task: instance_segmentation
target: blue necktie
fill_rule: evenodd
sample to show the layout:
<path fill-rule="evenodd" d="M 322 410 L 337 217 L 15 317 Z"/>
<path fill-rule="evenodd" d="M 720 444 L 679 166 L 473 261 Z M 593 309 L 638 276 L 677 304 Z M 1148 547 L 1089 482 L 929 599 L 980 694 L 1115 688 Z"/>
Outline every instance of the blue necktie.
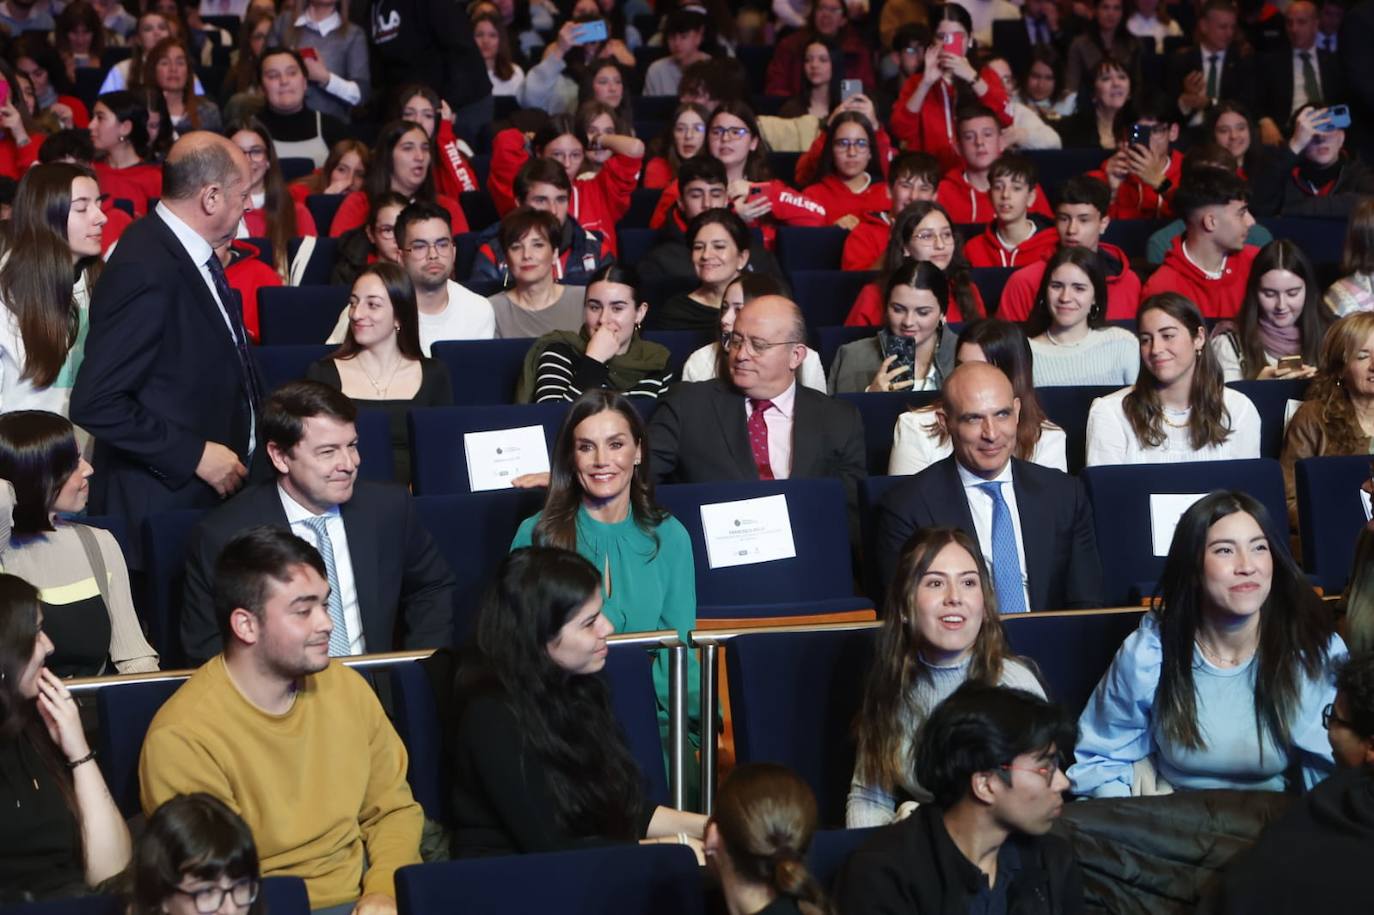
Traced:
<path fill-rule="evenodd" d="M 992 574 L 1001 614 L 1027 612 L 1020 563 L 1016 545 L 1015 532 L 1009 508 L 1002 494 L 1000 482 L 985 482 L 976 485 L 991 497 L 993 504 L 992 533 Z"/>
<path fill-rule="evenodd" d="M 305 518 L 305 522 L 315 534 L 319 551 L 324 561 L 330 590 L 328 602 L 328 611 L 333 627 L 329 642 L 329 656 L 334 657 L 342 657 L 350 655 L 351 641 L 347 630 L 332 541 L 327 529 L 327 516 Z"/>

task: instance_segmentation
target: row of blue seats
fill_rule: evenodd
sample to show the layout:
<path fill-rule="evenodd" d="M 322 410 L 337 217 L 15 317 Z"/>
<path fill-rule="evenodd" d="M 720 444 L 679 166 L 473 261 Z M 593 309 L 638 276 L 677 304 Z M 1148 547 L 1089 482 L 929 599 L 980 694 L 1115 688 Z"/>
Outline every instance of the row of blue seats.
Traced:
<path fill-rule="evenodd" d="M 700 619 L 732 619 L 846 612 L 870 607 L 881 594 L 872 548 L 876 505 L 902 477 L 874 476 L 859 485 L 860 544 L 850 544 L 844 492 L 838 480 L 826 479 L 665 485 L 657 488 L 657 500 L 687 528 L 693 544 L 698 611 Z M 1089 468 L 1082 472 L 1093 510 L 1107 606 L 1134 604 L 1150 595 L 1165 561 L 1152 552 L 1150 494 L 1201 493 L 1229 487 L 1249 492 L 1266 506 L 1283 538 L 1290 535 L 1282 475 L 1276 460 L 1256 460 L 1189 464 L 1185 475 L 1174 465 L 1136 465 Z M 522 521 L 542 508 L 543 490 L 501 490 L 488 492 L 416 496 L 416 510 L 457 579 L 454 641 L 465 642 L 482 593 Z M 1332 593 L 1344 587 L 1365 517 L 1358 490 L 1369 468 L 1362 457 L 1327 457 L 1298 463 L 1297 485 L 1303 566 L 1315 583 Z M 139 605 L 150 639 L 169 668 L 185 663 L 179 637 L 187 540 L 204 512 L 187 510 L 152 515 L 140 531 L 129 531 L 118 522 L 97 518 L 119 537 L 141 536 L 147 570 Z M 701 518 L 700 506 L 774 494 L 786 496 L 797 556 L 769 563 L 767 576 L 749 566 L 710 568 Z M 869 597 L 855 595 L 854 546 L 865 563 L 858 580 Z"/>

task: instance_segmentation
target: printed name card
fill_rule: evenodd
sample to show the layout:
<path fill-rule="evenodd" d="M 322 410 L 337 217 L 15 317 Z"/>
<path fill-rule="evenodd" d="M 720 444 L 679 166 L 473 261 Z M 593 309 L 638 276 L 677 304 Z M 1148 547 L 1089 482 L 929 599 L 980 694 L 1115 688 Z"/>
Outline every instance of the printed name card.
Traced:
<path fill-rule="evenodd" d="M 514 479 L 524 474 L 550 471 L 550 463 L 543 428 L 536 425 L 525 427 L 464 434 L 464 443 L 470 487 L 473 492 L 511 488 Z"/>
<path fill-rule="evenodd" d="M 1197 501 L 1204 497 L 1207 493 L 1187 494 L 1157 494 L 1150 494 L 1150 510 L 1153 554 L 1157 557 L 1167 557 L 1176 527 L 1183 513 Z"/>
<path fill-rule="evenodd" d="M 721 568 L 760 563 L 796 557 L 796 551 L 785 495 L 765 497 L 705 505 L 700 509 L 710 569 Z"/>

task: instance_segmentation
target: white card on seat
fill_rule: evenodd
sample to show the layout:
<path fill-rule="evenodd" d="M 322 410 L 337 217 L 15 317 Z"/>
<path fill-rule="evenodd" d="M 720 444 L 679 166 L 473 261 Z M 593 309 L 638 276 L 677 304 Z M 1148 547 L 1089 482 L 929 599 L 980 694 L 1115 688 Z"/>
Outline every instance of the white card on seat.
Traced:
<path fill-rule="evenodd" d="M 465 433 L 464 442 L 470 486 L 473 492 L 510 488 L 514 479 L 523 474 L 550 471 L 550 464 L 543 428 L 536 425 L 510 429 Z"/>
<path fill-rule="evenodd" d="M 710 569 L 760 563 L 795 557 L 796 551 L 785 495 L 775 495 L 766 497 L 704 505 L 700 509 Z"/>
<path fill-rule="evenodd" d="M 1204 497 L 1207 493 L 1187 494 L 1177 494 L 1173 493 L 1161 494 L 1150 494 L 1150 508 L 1153 554 L 1157 557 L 1167 557 L 1176 527 L 1183 513 L 1197 501 Z"/>

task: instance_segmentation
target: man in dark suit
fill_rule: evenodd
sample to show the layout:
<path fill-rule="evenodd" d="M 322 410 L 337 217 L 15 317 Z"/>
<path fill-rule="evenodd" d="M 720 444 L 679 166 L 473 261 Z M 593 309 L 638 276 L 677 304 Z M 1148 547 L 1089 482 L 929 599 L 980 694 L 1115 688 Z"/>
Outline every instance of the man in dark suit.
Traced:
<path fill-rule="evenodd" d="M 1292 0 L 1284 12 L 1288 47 L 1263 55 L 1259 70 L 1263 88 L 1259 113 L 1262 140 L 1270 144 L 1279 144 L 1291 115 L 1306 104 L 1324 107 L 1344 101 L 1344 84 L 1338 60 L 1331 54 L 1317 48 L 1318 8 L 1312 0 Z"/>
<path fill-rule="evenodd" d="M 1252 56 L 1242 53 L 1244 47 L 1235 41 L 1238 12 L 1233 0 L 1205 0 L 1196 29 L 1200 44 L 1180 49 L 1167 60 L 1165 76 L 1165 92 L 1167 97 L 1175 100 L 1190 127 L 1200 125 L 1205 111 L 1222 98 L 1243 102 L 1252 111 L 1256 110 L 1256 75 Z"/>
<path fill-rule="evenodd" d="M 1023 78 L 1035 48 L 1041 46 L 1051 47 L 1062 60 L 1075 31 L 1073 26 L 1080 25 L 1071 14 L 1068 22 L 1061 22 L 1061 13 L 1055 0 L 1025 0 L 1022 6 L 1022 19 L 995 20 L 992 24 L 992 47 L 1011 64 L 1013 74 L 1019 79 Z"/>
<path fill-rule="evenodd" d="M 796 372 L 806 355 L 804 320 L 796 303 L 780 296 L 762 296 L 746 304 L 737 315 L 729 346 L 729 378 L 677 385 L 662 399 L 650 422 L 651 466 L 659 481 L 694 482 L 794 478 L 837 477 L 843 482 L 851 507 L 851 518 L 857 518 L 857 481 L 865 475 L 865 450 L 862 423 L 856 407 L 797 384 Z"/>
<path fill-rule="evenodd" d="M 357 480 L 356 405 L 340 392 L 314 381 L 291 382 L 274 392 L 264 405 L 262 431 L 268 456 L 277 473 L 276 482 L 254 485 L 203 519 L 192 534 L 188 551 L 181 633 L 184 650 L 193 661 L 201 662 L 222 650 L 215 612 L 213 571 L 220 550 L 242 530 L 264 525 L 285 527 L 317 548 L 325 560 L 331 591 L 329 606 L 333 626 L 330 656 L 450 646 L 455 586 L 452 573 L 417 517 L 409 494 L 399 486 Z"/>
<path fill-rule="evenodd" d="M 953 454 L 892 489 L 879 504 L 876 528 L 876 557 L 884 588 L 891 579 L 904 545 L 919 528 L 950 526 L 962 529 L 980 544 L 994 581 L 1001 612 L 1100 607 L 1102 598 L 1101 571 L 1090 506 L 1083 484 L 1065 473 L 1013 458 L 1020 404 L 1005 373 L 986 363 L 964 363 L 948 377 L 943 388 L 943 418 L 952 438 Z"/>
<path fill-rule="evenodd" d="M 175 142 L 163 168 L 163 195 L 156 210 L 127 228 L 94 289 L 85 355 L 73 389 L 69 416 L 95 438 L 91 511 L 123 516 L 135 531 L 145 516 L 166 510 L 208 507 L 240 488 L 253 450 L 260 388 L 256 367 L 248 350 L 238 299 L 231 291 L 214 249 L 234 237 L 249 193 L 249 164 L 243 153 L 229 140 L 207 132 L 192 132 Z M 142 568 L 137 538 L 131 538 L 130 566 Z"/>
<path fill-rule="evenodd" d="M 1374 0 L 1363 0 L 1344 14 L 1340 31 L 1339 50 L 1345 83 L 1348 88 L 1348 101 L 1351 108 L 1353 145 L 1366 163 L 1374 163 L 1374 53 L 1370 53 L 1369 44 L 1370 36 L 1374 34 Z"/>

